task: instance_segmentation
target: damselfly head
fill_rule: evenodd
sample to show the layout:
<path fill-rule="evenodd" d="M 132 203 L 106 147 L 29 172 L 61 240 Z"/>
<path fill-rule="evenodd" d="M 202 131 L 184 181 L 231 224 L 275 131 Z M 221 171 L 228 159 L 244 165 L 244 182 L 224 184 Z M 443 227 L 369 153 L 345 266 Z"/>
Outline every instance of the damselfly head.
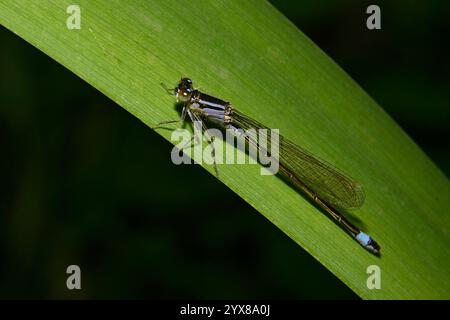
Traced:
<path fill-rule="evenodd" d="M 193 91 L 192 80 L 188 78 L 181 78 L 174 90 L 175 95 L 177 99 L 178 100 L 182 102 L 187 102 L 191 99 L 191 95 Z"/>

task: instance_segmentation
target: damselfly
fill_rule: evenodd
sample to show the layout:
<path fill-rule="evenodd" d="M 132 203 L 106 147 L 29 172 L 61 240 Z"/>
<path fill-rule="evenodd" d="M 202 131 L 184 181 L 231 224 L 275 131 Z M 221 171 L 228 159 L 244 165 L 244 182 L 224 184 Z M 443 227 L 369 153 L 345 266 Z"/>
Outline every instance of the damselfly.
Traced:
<path fill-rule="evenodd" d="M 279 174 L 298 190 L 308 197 L 335 220 L 359 243 L 365 248 L 376 255 L 380 254 L 380 247 L 375 240 L 355 226 L 340 212 L 350 209 L 361 207 L 365 200 L 364 192 L 360 184 L 344 174 L 325 161 L 321 160 L 302 148 L 280 135 L 279 140 Z M 241 134 L 243 130 L 254 129 L 259 130 L 268 128 L 237 110 L 228 102 L 194 89 L 191 79 L 187 78 L 181 78 L 174 90 L 168 90 L 175 95 L 176 99 L 184 104 L 180 120 L 162 122 L 157 125 L 178 122 L 182 122 L 188 117 L 192 122 L 201 121 L 204 130 L 207 123 L 211 123 L 224 129 L 228 129 L 236 132 L 236 134 Z M 262 147 L 254 136 L 248 135 L 244 137 L 248 144 L 258 148 Z"/>

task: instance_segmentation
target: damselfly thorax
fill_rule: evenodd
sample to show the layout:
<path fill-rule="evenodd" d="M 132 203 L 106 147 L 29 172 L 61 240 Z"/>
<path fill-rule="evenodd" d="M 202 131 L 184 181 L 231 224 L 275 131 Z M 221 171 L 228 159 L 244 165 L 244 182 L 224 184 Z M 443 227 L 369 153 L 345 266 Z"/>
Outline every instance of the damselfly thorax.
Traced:
<path fill-rule="evenodd" d="M 214 120 L 221 124 L 229 125 L 232 119 L 233 109 L 232 105 L 228 102 L 193 89 L 191 80 L 187 78 L 182 78 L 175 89 L 175 95 L 178 100 L 185 103 L 183 113 L 191 111 L 201 117 L 207 117 L 211 120 Z"/>

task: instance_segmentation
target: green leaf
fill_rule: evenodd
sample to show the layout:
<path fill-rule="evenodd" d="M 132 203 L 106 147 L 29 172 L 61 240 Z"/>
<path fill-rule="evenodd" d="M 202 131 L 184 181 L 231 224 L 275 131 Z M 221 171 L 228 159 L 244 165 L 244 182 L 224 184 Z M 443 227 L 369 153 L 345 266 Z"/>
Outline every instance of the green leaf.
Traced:
<path fill-rule="evenodd" d="M 381 245 L 383 255 L 379 259 L 362 248 L 341 229 L 303 197 L 277 177 L 260 175 L 258 165 L 219 165 L 220 180 L 253 206 L 341 279 L 362 298 L 450 298 L 450 214 L 450 185 L 448 180 L 387 114 L 327 56 L 273 7 L 264 1 L 158 1 L 138 0 L 122 1 L 100 0 L 96 1 L 78 0 L 81 10 L 81 30 L 69 30 L 66 26 L 66 9 L 73 1 L 0 0 L 0 23 L 41 50 L 102 92 L 149 126 L 162 121 L 180 117 L 174 106 L 174 99 L 160 87 L 161 81 L 172 88 L 181 75 L 190 76 L 197 86 L 207 92 L 232 102 L 236 108 L 272 128 L 279 128 L 280 133 L 351 175 L 365 187 L 366 205 L 351 214 L 359 226 L 368 231 Z M 379 265 L 381 272 L 381 289 L 369 290 L 366 284 L 368 278 L 367 269 L 369 265 Z M 170 139 L 170 132 L 162 129 L 159 133 L 166 139 Z M 211 166 L 205 166 L 212 173 Z"/>

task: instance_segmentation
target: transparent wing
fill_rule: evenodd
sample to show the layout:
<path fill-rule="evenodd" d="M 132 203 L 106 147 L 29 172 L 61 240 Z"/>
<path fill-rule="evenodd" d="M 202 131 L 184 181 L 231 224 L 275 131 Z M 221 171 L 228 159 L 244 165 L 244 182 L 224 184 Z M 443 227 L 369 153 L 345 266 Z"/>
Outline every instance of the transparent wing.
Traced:
<path fill-rule="evenodd" d="M 280 137 L 281 144 L 280 147 L 280 164 L 284 165 L 288 170 L 294 173 L 297 177 L 302 182 L 320 198 L 335 207 L 343 209 L 348 209 L 357 208 L 363 205 L 365 199 L 365 195 L 362 186 L 357 182 L 343 173 L 339 170 L 328 163 L 314 156 L 285 138 Z"/>
<path fill-rule="evenodd" d="M 279 138 L 279 163 L 305 185 L 321 199 L 338 209 L 347 209 L 358 208 L 364 203 L 365 195 L 362 186 L 358 183 L 327 162 L 316 157 L 307 151 L 280 135 Z M 257 129 L 267 129 L 269 136 L 265 137 L 268 144 L 268 150 L 271 150 L 271 145 L 270 130 L 265 126 L 235 110 L 233 116 L 233 125 L 244 130 L 252 128 Z M 248 138 L 250 143 L 259 147 L 257 142 L 259 137 L 249 135 Z"/>

